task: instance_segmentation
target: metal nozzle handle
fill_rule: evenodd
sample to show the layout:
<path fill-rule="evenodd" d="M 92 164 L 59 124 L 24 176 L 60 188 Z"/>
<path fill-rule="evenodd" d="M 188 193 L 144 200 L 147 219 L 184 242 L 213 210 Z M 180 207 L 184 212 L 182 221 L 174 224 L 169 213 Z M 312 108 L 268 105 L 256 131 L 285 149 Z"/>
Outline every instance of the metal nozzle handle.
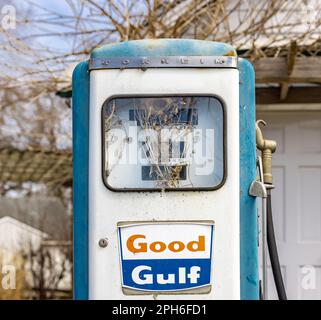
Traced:
<path fill-rule="evenodd" d="M 269 184 L 273 184 L 272 165 L 272 154 L 275 152 L 277 144 L 276 142 L 277 141 L 264 139 L 263 136 L 261 129 L 259 125 L 261 124 L 266 125 L 266 122 L 262 120 L 258 120 L 256 123 L 256 141 L 257 147 L 262 153 L 263 173 L 264 183 Z"/>

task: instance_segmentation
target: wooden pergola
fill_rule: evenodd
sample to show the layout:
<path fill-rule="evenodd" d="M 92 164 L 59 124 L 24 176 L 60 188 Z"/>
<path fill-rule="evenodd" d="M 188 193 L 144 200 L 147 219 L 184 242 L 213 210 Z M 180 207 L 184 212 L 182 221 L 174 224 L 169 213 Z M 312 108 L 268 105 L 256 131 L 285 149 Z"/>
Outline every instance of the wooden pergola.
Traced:
<path fill-rule="evenodd" d="M 282 103 L 321 103 L 321 56 L 315 56 L 297 57 L 289 55 L 289 57 L 265 58 L 261 58 L 253 62 L 256 78 L 256 84 L 276 84 L 276 87 L 262 88 L 257 88 L 256 93 L 257 103 L 263 104 Z M 296 86 L 289 87 L 294 84 Z"/>
<path fill-rule="evenodd" d="M 11 182 L 19 184 L 26 182 L 43 183 L 50 187 L 63 186 L 72 186 L 72 155 L 70 150 L 62 151 L 27 150 L 22 150 L 11 148 L 2 148 L 0 151 L 0 183 Z"/>

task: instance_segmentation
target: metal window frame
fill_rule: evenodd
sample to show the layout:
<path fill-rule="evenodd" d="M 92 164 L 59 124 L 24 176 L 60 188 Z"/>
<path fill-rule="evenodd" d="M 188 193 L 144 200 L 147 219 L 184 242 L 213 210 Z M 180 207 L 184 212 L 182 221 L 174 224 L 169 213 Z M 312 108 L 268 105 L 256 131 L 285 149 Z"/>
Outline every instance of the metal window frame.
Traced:
<path fill-rule="evenodd" d="M 103 103 L 101 109 L 101 143 L 102 157 L 101 170 L 102 180 L 106 188 L 114 192 L 163 192 L 161 191 L 170 192 L 213 191 L 220 189 L 225 183 L 228 175 L 227 168 L 227 130 L 226 107 L 225 103 L 223 99 L 217 95 L 213 94 L 196 94 L 147 94 L 146 95 L 140 94 L 135 94 L 113 95 L 107 98 Z M 104 106 L 114 99 L 121 98 L 158 98 L 160 97 L 204 97 L 213 98 L 217 100 L 220 104 L 222 110 L 223 120 L 223 173 L 221 181 L 216 185 L 212 187 L 201 187 L 163 188 L 115 188 L 109 185 L 104 175 L 105 160 L 106 160 L 105 156 L 104 121 Z"/>

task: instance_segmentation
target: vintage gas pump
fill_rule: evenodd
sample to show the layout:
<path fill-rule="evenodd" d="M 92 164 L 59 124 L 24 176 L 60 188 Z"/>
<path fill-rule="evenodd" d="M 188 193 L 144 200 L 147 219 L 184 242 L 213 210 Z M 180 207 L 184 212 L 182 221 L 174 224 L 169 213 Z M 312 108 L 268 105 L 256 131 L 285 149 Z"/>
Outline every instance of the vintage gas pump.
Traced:
<path fill-rule="evenodd" d="M 106 45 L 93 51 L 89 61 L 78 64 L 73 75 L 74 203 L 74 271 L 75 299 L 259 299 L 258 224 L 255 189 L 250 196 L 249 190 L 256 177 L 255 93 L 253 68 L 248 61 L 238 58 L 235 50 L 227 44 L 194 40 L 163 39 L 132 41 Z"/>

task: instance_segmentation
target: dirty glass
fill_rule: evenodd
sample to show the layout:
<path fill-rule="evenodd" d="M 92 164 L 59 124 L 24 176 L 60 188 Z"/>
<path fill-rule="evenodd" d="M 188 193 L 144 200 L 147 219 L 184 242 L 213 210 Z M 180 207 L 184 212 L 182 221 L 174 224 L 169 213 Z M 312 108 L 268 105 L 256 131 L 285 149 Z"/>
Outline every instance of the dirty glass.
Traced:
<path fill-rule="evenodd" d="M 103 105 L 102 115 L 103 119 L 103 178 L 106 186 L 111 189 L 122 190 L 149 189 L 154 190 L 181 189 L 213 189 L 218 187 L 222 184 L 224 177 L 224 114 L 223 106 L 219 99 L 213 96 L 160 96 L 130 97 L 109 98 Z"/>

